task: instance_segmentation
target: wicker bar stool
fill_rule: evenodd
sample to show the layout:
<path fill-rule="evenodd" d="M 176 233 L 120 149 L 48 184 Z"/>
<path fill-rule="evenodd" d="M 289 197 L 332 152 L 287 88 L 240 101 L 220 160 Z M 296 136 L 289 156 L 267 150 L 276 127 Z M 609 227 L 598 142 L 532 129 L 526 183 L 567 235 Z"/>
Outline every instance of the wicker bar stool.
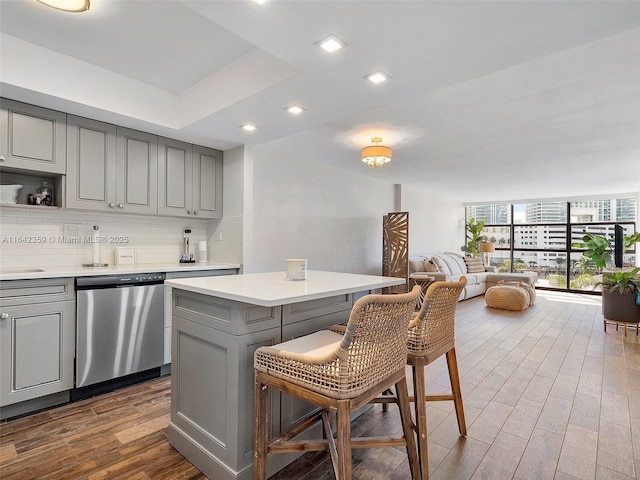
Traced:
<path fill-rule="evenodd" d="M 407 362 L 412 368 L 414 387 L 414 395 L 418 441 L 418 448 L 423 478 L 428 478 L 427 427 L 426 408 L 426 401 L 436 401 L 453 400 L 455 408 L 460 435 L 466 436 L 466 428 L 455 348 L 454 329 L 456 309 L 459 297 L 466 283 L 466 279 L 463 275 L 458 282 L 437 281 L 429 285 L 421 309 L 414 317 L 409 326 L 409 338 L 407 344 Z M 438 395 L 425 395 L 425 367 L 444 354 L 446 357 L 452 394 Z"/>
<path fill-rule="evenodd" d="M 254 357 L 255 378 L 254 401 L 255 416 L 254 459 L 254 480 L 265 480 L 268 454 L 293 452 L 329 450 L 336 478 L 340 480 L 350 480 L 352 476 L 352 448 L 390 447 L 405 445 L 413 478 L 417 480 L 420 474 L 405 374 L 407 331 L 421 289 L 416 286 L 410 293 L 394 295 L 367 295 L 354 303 L 344 335 L 327 330 L 322 331 L 273 346 L 257 348 Z M 404 436 L 396 437 L 351 438 L 350 413 L 368 403 L 387 389 L 395 386 Z M 301 422 L 290 430 L 270 440 L 268 432 L 268 388 L 273 388 L 302 399 L 322 408 L 317 414 Z M 297 436 L 318 422 L 321 421 L 325 438 L 316 440 L 294 440 Z M 331 416 L 336 413 L 336 436 L 332 432 Z"/>

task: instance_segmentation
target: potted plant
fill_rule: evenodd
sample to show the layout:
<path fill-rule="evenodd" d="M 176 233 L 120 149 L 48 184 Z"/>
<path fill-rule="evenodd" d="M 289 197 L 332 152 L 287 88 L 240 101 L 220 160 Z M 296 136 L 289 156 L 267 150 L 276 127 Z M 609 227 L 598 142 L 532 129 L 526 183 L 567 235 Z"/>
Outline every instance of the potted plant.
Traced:
<path fill-rule="evenodd" d="M 604 236 L 588 232 L 585 230 L 583 233 L 582 242 L 571 243 L 574 248 L 585 248 L 583 255 L 593 261 L 597 270 L 602 270 L 611 260 L 611 245 L 609 240 Z"/>
<path fill-rule="evenodd" d="M 485 223 L 485 219 L 477 222 L 475 218 L 472 218 L 468 221 L 465 220 L 466 234 L 466 245 L 462 246 L 461 250 L 467 254 L 467 256 L 476 257 L 479 253 L 479 243 L 487 238 L 481 234 Z"/>
<path fill-rule="evenodd" d="M 602 270 L 610 263 L 612 258 L 611 253 L 611 242 L 607 237 L 600 235 L 588 232 L 584 229 L 583 233 L 582 242 L 575 242 L 571 245 L 576 248 L 585 248 L 583 255 L 593 261 L 597 270 Z M 640 231 L 630 235 L 624 236 L 623 241 L 623 245 L 625 250 L 629 249 L 635 243 L 640 242 Z"/>
<path fill-rule="evenodd" d="M 605 274 L 603 280 L 597 284 L 602 286 L 602 305 L 603 315 L 605 319 L 626 323 L 640 323 L 640 306 L 636 304 L 636 296 L 640 288 L 639 267 L 629 271 L 621 271 Z"/>

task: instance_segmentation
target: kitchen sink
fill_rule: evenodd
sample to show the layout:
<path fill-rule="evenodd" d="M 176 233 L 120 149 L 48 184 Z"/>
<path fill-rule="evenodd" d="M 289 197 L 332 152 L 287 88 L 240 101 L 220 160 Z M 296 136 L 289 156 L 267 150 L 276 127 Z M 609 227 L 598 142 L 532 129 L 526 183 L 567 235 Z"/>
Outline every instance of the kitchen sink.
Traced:
<path fill-rule="evenodd" d="M 45 271 L 43 269 L 31 268 L 20 268 L 18 267 L 14 268 L 8 267 L 10 268 L 0 268 L 0 274 L 9 274 L 30 273 L 41 272 Z"/>

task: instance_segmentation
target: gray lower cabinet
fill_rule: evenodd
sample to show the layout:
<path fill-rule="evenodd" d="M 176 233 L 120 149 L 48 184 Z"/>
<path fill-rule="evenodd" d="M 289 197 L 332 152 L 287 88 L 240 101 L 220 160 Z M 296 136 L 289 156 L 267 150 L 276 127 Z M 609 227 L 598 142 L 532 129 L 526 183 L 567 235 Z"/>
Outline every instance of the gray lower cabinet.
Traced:
<path fill-rule="evenodd" d="M 14 101 L 2 98 L 0 102 L 0 166 L 24 170 L 44 172 L 56 174 L 65 174 L 66 166 L 66 114 L 64 113 Z"/>
<path fill-rule="evenodd" d="M 164 363 L 167 364 L 171 363 L 172 327 L 172 288 L 165 285 L 164 302 L 164 328 Z M 238 269 L 215 269 L 217 270 L 178 271 L 166 272 L 165 277 L 167 280 L 172 279 L 216 276 L 229 275 L 234 275 L 238 274 Z"/>
<path fill-rule="evenodd" d="M 66 207 L 72 208 L 146 214 L 157 214 L 157 136 L 89 119 L 69 115 L 67 132 L 68 154 Z"/>
<path fill-rule="evenodd" d="M 0 282 L 0 297 L 1 301 L 0 314 L 0 403 L 3 418 L 48 406 L 48 402 L 53 404 L 63 402 L 67 398 L 47 400 L 46 396 L 68 391 L 74 387 L 75 307 L 73 279 L 44 279 L 42 280 L 21 280 Z M 44 397 L 42 401 L 24 407 L 10 408 L 17 404 Z"/>
<path fill-rule="evenodd" d="M 353 295 L 344 295 L 323 299 L 274 307 L 263 307 L 185 291 L 173 288 L 172 313 L 172 394 L 169 442 L 208 477 L 222 480 L 237 479 L 251 479 L 253 472 L 253 354 L 259 346 L 272 345 L 293 337 L 308 334 L 333 324 L 347 322 L 352 303 Z M 270 430 L 274 434 L 288 428 L 292 421 L 309 415 L 315 407 L 272 390 L 270 401 Z M 281 454 L 269 458 L 267 474 L 272 475 L 294 460 L 300 454 Z"/>
<path fill-rule="evenodd" d="M 164 215 L 210 219 L 222 217 L 222 152 L 209 148 L 191 145 L 186 143 L 160 137 L 158 148 L 158 213 Z"/>

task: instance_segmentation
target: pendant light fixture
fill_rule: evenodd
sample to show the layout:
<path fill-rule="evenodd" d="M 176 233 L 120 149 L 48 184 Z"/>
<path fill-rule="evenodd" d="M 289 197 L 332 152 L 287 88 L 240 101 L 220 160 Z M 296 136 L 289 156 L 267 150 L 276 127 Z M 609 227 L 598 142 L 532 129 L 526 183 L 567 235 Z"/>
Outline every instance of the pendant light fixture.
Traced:
<path fill-rule="evenodd" d="M 383 167 L 391 160 L 392 156 L 391 148 L 384 146 L 378 144 L 383 141 L 381 137 L 374 137 L 370 140 L 377 145 L 375 145 L 362 148 L 361 155 L 362 162 L 366 163 L 370 167 L 376 168 Z"/>
<path fill-rule="evenodd" d="M 70 12 L 83 12 L 89 10 L 90 4 L 90 0 L 36 0 L 43 4 L 59 10 Z"/>

